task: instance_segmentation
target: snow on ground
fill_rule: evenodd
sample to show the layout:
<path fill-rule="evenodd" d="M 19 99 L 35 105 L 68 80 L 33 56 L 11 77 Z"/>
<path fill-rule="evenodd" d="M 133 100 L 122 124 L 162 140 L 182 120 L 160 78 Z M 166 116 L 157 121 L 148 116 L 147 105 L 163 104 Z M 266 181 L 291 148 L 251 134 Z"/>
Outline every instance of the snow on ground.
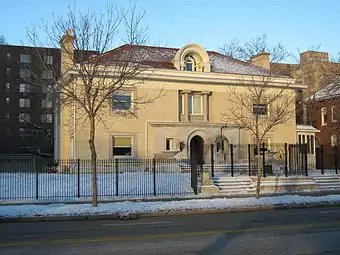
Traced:
<path fill-rule="evenodd" d="M 78 197 L 78 182 L 79 184 L 80 197 L 91 197 L 91 174 L 80 174 L 79 182 L 76 174 L 57 174 L 39 173 L 38 176 L 34 173 L 0 173 L 0 200 L 31 199 L 35 199 L 37 194 L 39 199 L 74 198 Z M 123 173 L 118 175 L 118 196 L 150 196 L 154 195 L 154 181 L 152 172 L 133 172 L 129 173 Z M 186 173 L 158 173 L 155 175 L 156 181 L 156 196 L 175 195 L 188 195 L 193 194 L 190 184 L 190 174 Z M 117 195 L 116 188 L 116 175 L 113 173 L 108 173 L 104 174 L 98 174 L 98 193 L 99 197 L 109 196 L 113 197 Z M 38 190 L 35 188 L 38 182 Z"/>
<path fill-rule="evenodd" d="M 311 196 L 285 195 L 287 196 L 267 197 L 263 197 L 259 199 L 253 198 L 239 198 L 207 199 L 201 199 L 180 201 L 160 202 L 121 202 L 102 204 L 94 208 L 89 204 L 62 204 L 40 205 L 12 205 L 0 206 L 0 218 L 38 217 L 59 216 L 81 216 L 102 215 L 134 213 L 166 212 L 196 210 L 214 210 L 250 208 L 269 207 L 278 207 L 286 205 L 294 206 L 299 205 L 322 203 L 340 203 L 340 195 L 332 195 L 315 197 Z"/>

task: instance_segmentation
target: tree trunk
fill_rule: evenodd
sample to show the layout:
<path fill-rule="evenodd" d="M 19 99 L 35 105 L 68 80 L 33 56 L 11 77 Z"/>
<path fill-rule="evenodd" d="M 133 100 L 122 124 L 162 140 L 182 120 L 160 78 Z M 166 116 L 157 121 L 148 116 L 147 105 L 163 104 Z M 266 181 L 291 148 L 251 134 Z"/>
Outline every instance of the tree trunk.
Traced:
<path fill-rule="evenodd" d="M 92 205 L 93 207 L 97 207 L 98 203 L 97 198 L 97 163 L 97 155 L 95 145 L 95 120 L 92 116 L 90 119 L 89 117 L 90 123 L 90 132 L 89 143 L 91 154 L 91 158 L 92 178 Z"/>
<path fill-rule="evenodd" d="M 256 158 L 257 164 L 257 177 L 256 194 L 256 198 L 260 198 L 261 181 L 262 174 L 261 173 L 261 164 L 260 160 L 261 156 L 260 155 L 261 145 L 259 141 L 257 143 L 257 154 L 256 156 L 257 160 Z"/>

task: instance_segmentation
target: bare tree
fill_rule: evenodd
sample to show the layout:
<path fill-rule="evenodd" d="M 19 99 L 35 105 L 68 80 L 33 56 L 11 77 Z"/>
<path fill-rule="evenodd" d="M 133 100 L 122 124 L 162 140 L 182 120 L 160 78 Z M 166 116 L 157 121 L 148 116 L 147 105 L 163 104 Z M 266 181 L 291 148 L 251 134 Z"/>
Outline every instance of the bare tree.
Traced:
<path fill-rule="evenodd" d="M 7 44 L 6 38 L 2 35 L 0 35 L 0 45 L 4 45 Z"/>
<path fill-rule="evenodd" d="M 1 55 L 4 50 L 6 48 L 3 46 L 7 45 L 7 43 L 6 38 L 2 35 L 0 35 L 0 53 Z"/>
<path fill-rule="evenodd" d="M 119 96 L 137 89 L 137 86 L 143 84 L 148 77 L 146 73 L 148 66 L 144 60 L 148 52 L 139 50 L 136 46 L 146 43 L 146 30 L 142 25 L 144 14 L 137 13 L 136 6 L 131 6 L 128 10 L 115 8 L 108 6 L 105 12 L 99 14 L 93 13 L 81 13 L 77 14 L 73 11 L 69 10 L 66 17 L 56 17 L 51 25 L 44 23 L 40 28 L 43 33 L 52 45 L 58 45 L 60 39 L 61 51 L 61 71 L 60 78 L 53 80 L 53 94 L 57 96 L 57 103 L 68 117 L 68 121 L 74 126 L 80 122 L 89 126 L 89 138 L 88 142 L 91 154 L 92 183 L 92 205 L 97 207 L 97 152 L 95 144 L 96 126 L 99 122 L 105 126 L 106 119 L 112 111 L 124 117 L 137 117 L 136 107 L 150 104 L 160 96 L 162 91 L 156 96 L 151 97 L 147 96 L 136 97 L 127 102 Z M 34 45 L 38 44 L 41 36 L 36 29 L 28 29 L 28 35 Z M 122 41 L 126 42 L 126 45 L 110 51 L 114 45 Z M 50 66 L 45 65 L 42 72 L 50 71 Z M 132 111 L 129 105 L 135 105 Z M 41 61 L 44 62 L 44 56 L 41 56 Z M 76 131 L 71 129 L 71 133 Z"/>
<path fill-rule="evenodd" d="M 229 97 L 231 107 L 223 115 L 224 120 L 227 125 L 237 125 L 249 130 L 252 136 L 254 137 L 257 149 L 257 154 L 256 158 L 257 164 L 257 177 L 256 198 L 260 197 L 260 192 L 261 172 L 265 170 L 261 168 L 261 159 L 259 151 L 260 151 L 261 145 L 265 136 L 274 131 L 279 126 L 288 123 L 294 116 L 295 111 L 294 102 L 294 91 L 291 90 L 289 81 L 282 87 L 277 87 L 274 83 L 274 78 L 270 76 L 269 77 L 261 76 L 257 77 L 253 77 L 249 80 L 240 80 L 238 86 L 235 86 L 227 88 L 228 95 L 233 95 Z"/>
<path fill-rule="evenodd" d="M 303 115 L 303 119 L 302 123 L 311 125 L 315 125 L 315 107 L 319 100 L 315 97 L 318 91 L 332 84 L 332 89 L 336 88 L 339 83 L 340 65 L 336 57 L 331 57 L 330 60 L 326 58 L 326 54 L 317 52 L 313 54 L 323 54 L 323 57 L 318 56 L 314 58 L 305 58 L 302 62 L 299 58 L 296 65 L 300 67 L 289 74 L 298 80 L 302 83 L 308 87 L 299 93 L 301 94 L 298 101 L 297 99 L 297 107 L 302 114 Z M 306 51 L 318 51 L 322 45 L 317 45 L 316 46 L 312 46 Z"/>
<path fill-rule="evenodd" d="M 219 48 L 220 52 L 228 56 L 246 61 L 251 59 L 252 57 L 257 55 L 261 53 L 270 52 L 271 54 L 271 62 L 275 63 L 284 61 L 290 54 L 281 43 L 278 43 L 272 47 L 268 45 L 267 37 L 264 33 L 260 36 L 255 37 L 247 41 L 242 45 L 239 39 L 235 38 L 228 43 Z"/>
<path fill-rule="evenodd" d="M 239 52 L 240 50 L 241 45 L 240 44 L 240 40 L 237 38 L 233 38 L 229 43 L 225 44 L 224 45 L 220 47 L 219 51 L 225 55 L 226 55 L 233 58 L 240 58 Z"/>

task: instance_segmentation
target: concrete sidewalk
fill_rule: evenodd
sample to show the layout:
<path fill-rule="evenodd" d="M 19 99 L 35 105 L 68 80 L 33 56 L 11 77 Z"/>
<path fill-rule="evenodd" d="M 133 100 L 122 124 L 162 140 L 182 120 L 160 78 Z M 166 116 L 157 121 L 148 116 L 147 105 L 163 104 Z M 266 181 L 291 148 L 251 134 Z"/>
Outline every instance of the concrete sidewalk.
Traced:
<path fill-rule="evenodd" d="M 255 196 L 251 194 L 241 194 L 221 195 L 217 195 L 201 194 L 199 195 L 184 196 L 174 197 L 128 197 L 110 198 L 104 199 L 98 198 L 98 202 L 103 204 L 107 203 L 126 202 L 148 202 L 171 201 L 179 201 L 188 200 L 205 199 L 228 198 L 250 198 Z M 54 200 L 12 200 L 14 201 L 4 200 L 0 201 L 0 207 L 6 205 L 39 205 L 62 204 L 91 204 L 91 198 L 83 198 L 85 199 L 64 200 L 66 199 Z M 261 197 L 270 197 L 288 195 L 313 196 L 318 196 L 335 195 L 340 194 L 340 190 L 336 190 L 332 191 L 318 191 L 310 192 L 312 191 L 296 192 L 289 192 L 267 193 L 261 194 Z"/>
<path fill-rule="evenodd" d="M 303 195 L 292 195 L 272 196 L 262 197 L 258 199 L 254 198 L 204 198 L 179 201 L 134 201 L 136 202 L 129 201 L 109 203 L 102 203 L 97 207 L 93 207 L 89 204 L 65 204 L 31 205 L 4 205 L 0 206 L 0 222 L 41 221 L 74 220 L 107 219 L 135 220 L 141 218 L 173 215 L 223 213 L 266 210 L 271 210 L 295 208 L 309 208 L 331 206 L 340 206 L 340 195 L 327 195 L 321 196 L 318 194 L 309 195 L 305 194 Z"/>

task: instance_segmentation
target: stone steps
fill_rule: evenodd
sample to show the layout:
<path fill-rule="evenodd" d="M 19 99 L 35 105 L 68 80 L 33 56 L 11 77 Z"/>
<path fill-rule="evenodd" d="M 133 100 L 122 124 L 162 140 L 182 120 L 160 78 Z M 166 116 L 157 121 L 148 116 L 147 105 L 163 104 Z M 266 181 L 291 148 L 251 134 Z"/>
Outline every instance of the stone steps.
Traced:
<path fill-rule="evenodd" d="M 218 178 L 216 177 L 212 179 L 214 184 L 219 190 L 219 194 L 223 195 L 232 194 L 251 194 L 256 191 L 255 190 L 254 182 L 249 178 L 245 177 L 222 177 Z"/>
<path fill-rule="evenodd" d="M 313 178 L 316 183 L 319 187 L 320 190 L 340 190 L 340 179 L 338 176 L 334 175 L 330 176 L 314 176 Z"/>
<path fill-rule="evenodd" d="M 314 179 L 310 177 L 270 177 L 266 178 L 261 178 L 261 192 L 270 193 L 280 192 L 307 191 L 312 191 L 319 190 L 318 186 Z M 218 187 L 220 194 L 255 194 L 256 188 L 257 178 L 251 177 L 222 177 L 218 178 L 213 178 L 214 187 Z M 330 187 L 337 188 L 337 185 L 329 186 Z M 339 186 L 340 184 L 340 178 L 339 180 Z"/>

